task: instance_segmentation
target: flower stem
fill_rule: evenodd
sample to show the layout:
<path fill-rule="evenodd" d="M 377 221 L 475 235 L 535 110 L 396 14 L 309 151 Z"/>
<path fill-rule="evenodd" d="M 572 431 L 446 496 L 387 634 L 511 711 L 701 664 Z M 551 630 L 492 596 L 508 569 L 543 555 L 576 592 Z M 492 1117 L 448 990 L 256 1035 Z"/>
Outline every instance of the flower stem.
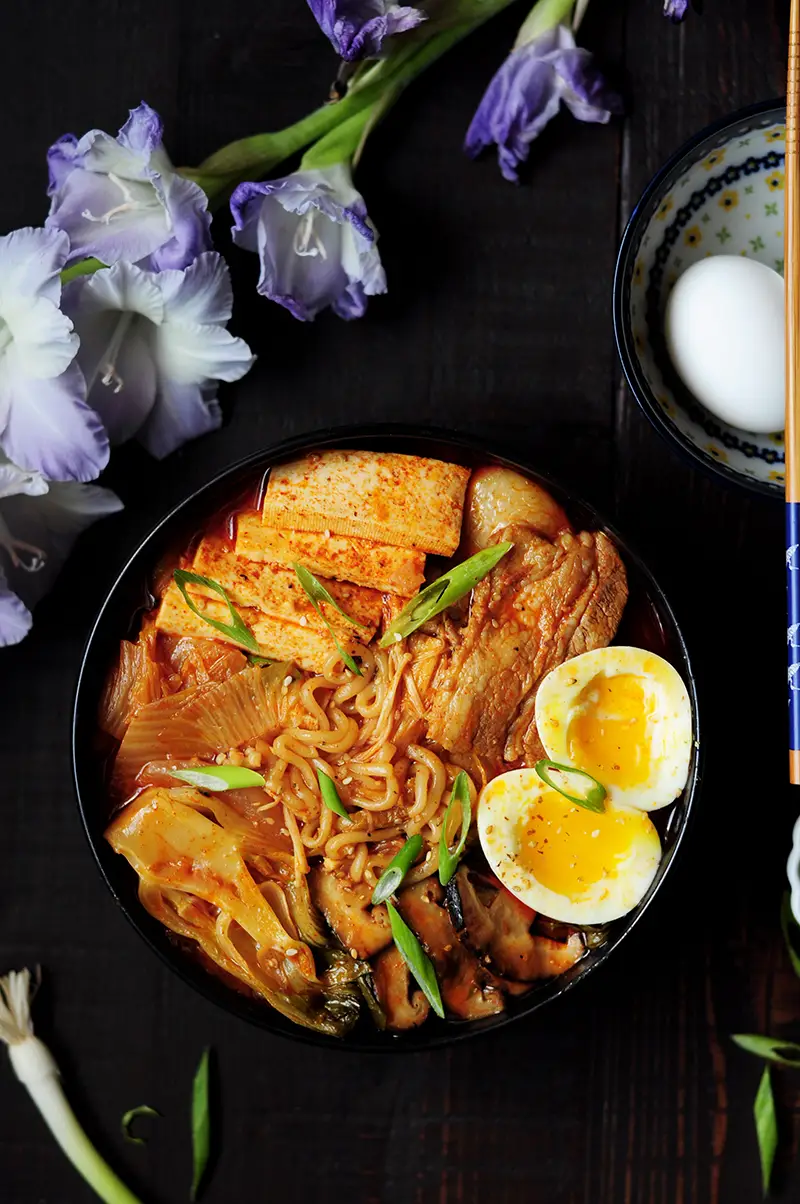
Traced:
<path fill-rule="evenodd" d="M 60 275 L 62 285 L 69 283 L 72 280 L 81 276 L 91 274 L 106 267 L 98 258 L 90 257 L 75 262 L 62 270 Z"/>
<path fill-rule="evenodd" d="M 520 29 L 515 42 L 515 48 L 528 44 L 561 23 L 565 23 L 570 17 L 575 6 L 575 0 L 537 0 Z"/>
<path fill-rule="evenodd" d="M 404 37 L 392 55 L 356 72 L 343 100 L 324 105 L 283 130 L 259 134 L 230 143 L 207 158 L 196 168 L 180 168 L 181 174 L 199 184 L 208 195 L 211 208 L 222 203 L 238 183 L 263 177 L 281 162 L 313 143 L 321 142 L 338 127 L 351 122 L 342 143 L 345 147 L 357 128 L 360 136 L 350 153 L 354 153 L 369 122 L 372 109 L 381 103 L 380 116 L 388 105 L 382 104 L 387 88 L 397 97 L 408 83 L 470 33 L 515 0 L 461 0 L 450 24 L 435 26 L 432 21 L 420 27 L 420 32 Z M 319 152 L 324 156 L 335 153 L 336 135 Z M 315 154 L 311 159 L 314 166 L 322 165 Z M 326 163 L 341 161 L 341 154 L 338 159 L 325 159 Z"/>

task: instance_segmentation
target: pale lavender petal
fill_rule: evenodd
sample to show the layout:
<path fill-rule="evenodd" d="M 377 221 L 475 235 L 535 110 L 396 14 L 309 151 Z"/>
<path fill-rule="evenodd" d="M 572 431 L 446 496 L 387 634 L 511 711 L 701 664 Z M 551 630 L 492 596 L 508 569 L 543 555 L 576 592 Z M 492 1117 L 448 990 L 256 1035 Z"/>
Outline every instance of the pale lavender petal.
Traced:
<path fill-rule="evenodd" d="M 177 385 L 201 385 L 208 380 L 235 381 L 245 375 L 254 362 L 254 357 L 243 340 L 232 335 L 221 326 L 177 321 L 166 321 L 154 334 L 154 352 L 161 374 Z"/>
<path fill-rule="evenodd" d="M 28 633 L 32 626 L 32 618 L 31 613 L 18 596 L 11 591 L 7 584 L 4 574 L 0 571 L 0 647 L 11 646 L 20 642 Z"/>
<path fill-rule="evenodd" d="M 48 195 L 52 195 L 65 181 L 74 168 L 76 159 L 80 157 L 77 137 L 72 134 L 67 134 L 51 145 L 47 153 L 48 175 L 49 179 L 48 188 Z"/>
<path fill-rule="evenodd" d="M 143 266 L 149 267 L 153 270 L 181 269 L 189 265 L 201 254 L 210 250 L 213 245 L 210 230 L 211 216 L 208 210 L 208 199 L 205 193 L 197 184 L 174 173 L 162 175 L 160 183 L 163 189 L 163 199 L 172 232 L 172 236 L 153 252 Z"/>
<path fill-rule="evenodd" d="M 339 56 L 348 61 L 352 61 L 365 57 L 376 57 L 382 53 L 387 38 L 414 28 L 426 18 L 426 14 L 415 7 L 394 4 L 389 0 L 308 0 L 309 6 L 317 21 Z"/>
<path fill-rule="evenodd" d="M 84 382 L 79 367 L 74 363 L 61 376 L 47 380 L 8 376 L 0 382 L 0 413 L 6 412 L 6 424 L 0 435 L 0 446 L 15 463 L 53 480 L 90 481 L 97 477 L 108 461 L 109 453 L 108 437 L 100 418 L 84 400 Z"/>
<path fill-rule="evenodd" d="M 159 380 L 158 401 L 138 435 L 139 440 L 154 457 L 162 459 L 187 441 L 219 428 L 221 424 L 221 412 L 215 396 L 207 396 L 197 384 L 179 384 L 169 380 Z"/>
<path fill-rule="evenodd" d="M 48 483 L 40 473 L 22 469 L 7 459 L 2 451 L 0 451 L 0 501 L 16 494 L 24 494 L 31 497 L 40 496 L 48 492 Z"/>
<path fill-rule="evenodd" d="M 148 161 L 155 150 L 161 146 L 163 127 L 159 114 L 143 101 L 136 108 L 130 110 L 128 119 L 119 132 L 117 141 Z"/>
<path fill-rule="evenodd" d="M 205 252 L 183 271 L 163 271 L 159 279 L 166 320 L 179 316 L 182 321 L 204 324 L 226 323 L 232 316 L 233 295 L 228 267 L 222 256 L 214 252 Z"/>
<path fill-rule="evenodd" d="M 688 10 L 688 0 L 664 0 L 663 7 L 664 15 L 675 23 L 682 21 Z"/>
<path fill-rule="evenodd" d="M 566 86 L 562 93 L 562 98 L 574 117 L 584 122 L 607 123 L 612 115 L 623 113 L 622 100 L 607 84 L 604 78 L 597 68 L 592 56 L 588 51 L 577 48 L 561 52 L 557 66 L 558 74 Z"/>
<path fill-rule="evenodd" d="M 89 404 L 100 416 L 112 445 L 119 445 L 136 434 L 149 415 L 156 401 L 157 381 L 152 345 L 153 332 L 135 319 L 114 357 L 113 373 L 103 373 L 101 363 L 87 397 Z"/>
<path fill-rule="evenodd" d="M 166 211 L 151 182 L 126 179 L 118 176 L 113 180 L 105 173 L 76 169 L 67 178 L 54 196 L 50 214 L 44 223 L 48 229 L 58 228 L 70 235 L 70 261 L 93 256 L 108 264 L 124 260 L 136 262 L 150 255 L 172 237 Z"/>
<path fill-rule="evenodd" d="M 28 227 L 16 230 L 0 237 L 0 307 L 14 303 L 21 296 L 28 297 L 38 295 L 57 306 L 61 296 L 60 272 L 65 266 L 69 252 L 69 239 L 62 231 Z"/>
<path fill-rule="evenodd" d="M 123 507 L 116 495 L 105 488 L 72 482 L 52 483 L 46 495 L 35 499 L 19 496 L 0 502 L 0 518 L 13 537 L 41 550 L 44 555 L 44 566 L 36 572 L 27 572 L 9 565 L 8 572 L 11 585 L 28 606 L 33 606 L 51 587 L 79 534 L 100 518 L 120 511 Z"/>

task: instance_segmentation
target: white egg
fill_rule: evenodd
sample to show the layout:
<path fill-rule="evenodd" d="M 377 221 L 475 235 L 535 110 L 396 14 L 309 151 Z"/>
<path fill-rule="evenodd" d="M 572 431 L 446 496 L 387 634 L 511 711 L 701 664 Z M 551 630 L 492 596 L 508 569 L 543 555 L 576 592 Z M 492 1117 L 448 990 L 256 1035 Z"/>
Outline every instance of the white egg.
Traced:
<path fill-rule="evenodd" d="M 613 646 L 584 653 L 561 664 L 544 678 L 536 695 L 535 712 L 537 731 L 549 759 L 584 770 L 604 785 L 612 803 L 650 811 L 668 805 L 680 794 L 687 782 L 693 741 L 691 706 L 687 688 L 674 667 L 658 655 L 637 647 Z"/>
<path fill-rule="evenodd" d="M 674 367 L 688 389 L 716 417 L 745 431 L 761 433 L 780 432 L 784 426 L 784 282 L 779 274 L 760 262 L 740 256 L 721 255 L 708 257 L 690 266 L 678 279 L 669 296 L 665 317 L 665 340 Z"/>
<path fill-rule="evenodd" d="M 649 816 L 642 811 L 607 804 L 602 815 L 572 803 L 543 783 L 533 769 L 519 769 L 499 775 L 484 787 L 478 802 L 478 827 L 481 844 L 489 864 L 501 883 L 526 905 L 555 920 L 578 925 L 607 923 L 625 914 L 640 902 L 653 880 L 662 857 L 659 836 Z"/>

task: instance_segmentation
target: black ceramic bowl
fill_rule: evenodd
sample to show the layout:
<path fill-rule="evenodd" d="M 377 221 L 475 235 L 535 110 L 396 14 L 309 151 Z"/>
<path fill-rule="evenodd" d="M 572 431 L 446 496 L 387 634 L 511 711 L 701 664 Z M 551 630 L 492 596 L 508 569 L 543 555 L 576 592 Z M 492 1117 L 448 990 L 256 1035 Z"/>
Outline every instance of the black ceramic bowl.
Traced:
<path fill-rule="evenodd" d="M 589 505 L 571 496 L 531 466 L 517 464 L 478 443 L 444 431 L 386 426 L 370 428 L 356 427 L 321 432 L 279 444 L 230 467 L 172 511 L 143 542 L 118 577 L 95 622 L 86 647 L 78 683 L 73 717 L 73 762 L 79 809 L 94 856 L 114 899 L 141 936 L 174 972 L 224 1009 L 266 1030 L 332 1047 L 391 1051 L 427 1048 L 486 1032 L 529 1014 L 573 988 L 606 959 L 637 922 L 658 892 L 681 844 L 699 781 L 699 731 L 694 677 L 682 635 L 667 600 L 639 556 Z M 137 899 L 137 877 L 124 858 L 114 853 L 103 837 L 109 814 L 103 767 L 96 754 L 96 714 L 102 685 L 121 638 L 136 632 L 141 609 L 148 604 L 148 579 L 163 553 L 182 545 L 209 517 L 238 496 L 271 465 L 316 449 L 350 447 L 403 452 L 443 458 L 472 466 L 497 462 L 516 468 L 543 484 L 563 504 L 575 525 L 607 531 L 619 547 L 628 571 L 630 596 L 617 641 L 646 647 L 672 661 L 686 682 L 692 702 L 695 746 L 687 787 L 666 815 L 658 813 L 664 856 L 652 886 L 637 908 L 613 925 L 608 943 L 590 952 L 566 974 L 535 987 L 526 995 L 510 1002 L 507 1014 L 472 1022 L 439 1021 L 431 1016 L 419 1030 L 396 1037 L 378 1032 L 365 1017 L 344 1041 L 310 1032 L 292 1024 L 266 1005 L 239 994 L 205 971 L 172 941 L 163 927 L 146 912 Z"/>
<path fill-rule="evenodd" d="M 719 479 L 782 500 L 784 491 L 784 444 L 782 432 L 756 435 L 724 423 L 698 402 L 678 378 L 670 361 L 663 332 L 664 314 L 669 294 L 679 275 L 699 259 L 718 254 L 747 256 L 783 272 L 785 104 L 772 101 L 737 112 L 702 130 L 677 151 L 651 180 L 633 211 L 621 243 L 615 271 L 613 309 L 615 335 L 622 366 L 633 395 L 652 424 L 681 455 Z"/>

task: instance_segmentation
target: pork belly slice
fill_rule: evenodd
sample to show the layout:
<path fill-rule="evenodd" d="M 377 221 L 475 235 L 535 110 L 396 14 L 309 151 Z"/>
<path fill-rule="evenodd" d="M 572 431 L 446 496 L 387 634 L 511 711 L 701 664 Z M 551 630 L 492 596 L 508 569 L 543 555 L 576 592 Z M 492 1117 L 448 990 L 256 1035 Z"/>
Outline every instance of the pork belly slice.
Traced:
<path fill-rule="evenodd" d="M 429 553 L 451 556 L 460 543 L 463 502 L 470 470 L 439 460 L 399 454 L 349 450 L 336 450 L 311 455 L 272 469 L 265 492 L 262 515 L 265 525 L 302 531 L 327 531 L 336 535 L 354 536 Z"/>
<path fill-rule="evenodd" d="M 468 619 L 462 627 L 446 619 L 441 626 L 449 644 L 428 690 L 428 738 L 451 752 L 476 751 L 497 771 L 512 763 L 532 764 L 544 755 L 534 720 L 535 692 L 545 674 L 571 656 L 608 644 L 615 634 L 628 595 L 625 569 L 612 541 L 601 532 L 571 532 L 561 509 L 540 486 L 507 469 L 488 469 L 475 474 L 468 501 L 467 541 L 470 548 L 508 540 L 515 546 L 473 591 Z M 502 525 L 506 513 L 515 521 Z"/>
<path fill-rule="evenodd" d="M 333 535 L 322 531 L 300 531 L 267 526 L 257 511 L 244 511 L 236 517 L 236 554 L 249 560 L 290 566 L 296 562 L 303 564 L 316 575 L 353 583 L 408 598 L 418 592 L 424 576 L 425 553 L 354 536 Z"/>

